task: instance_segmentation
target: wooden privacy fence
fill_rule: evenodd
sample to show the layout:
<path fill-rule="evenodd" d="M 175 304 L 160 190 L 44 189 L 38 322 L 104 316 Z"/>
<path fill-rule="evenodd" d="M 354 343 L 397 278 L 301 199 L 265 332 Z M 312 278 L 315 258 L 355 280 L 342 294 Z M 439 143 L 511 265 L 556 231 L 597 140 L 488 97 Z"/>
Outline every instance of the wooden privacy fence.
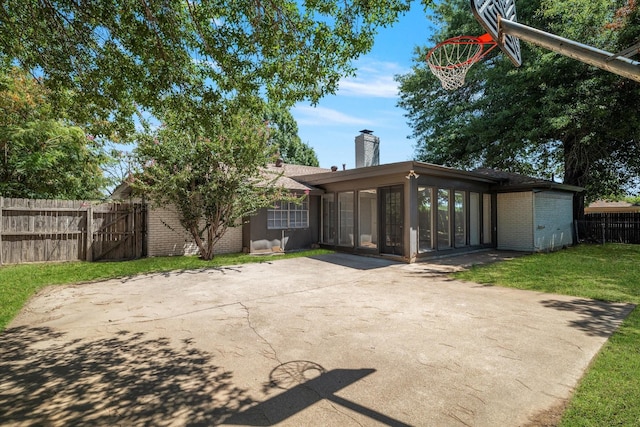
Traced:
<path fill-rule="evenodd" d="M 144 205 L 139 203 L 106 203 L 79 201 L 22 199 L 6 198 L 0 197 L 0 265 L 30 262 L 85 260 L 89 261 L 133 259 L 146 255 L 145 229 L 146 219 L 146 210 Z"/>
<path fill-rule="evenodd" d="M 640 244 L 640 213 L 592 213 L 585 215 L 585 219 L 578 222 L 578 232 L 580 240 L 592 241 L 604 243 L 610 242 L 636 244 Z"/>

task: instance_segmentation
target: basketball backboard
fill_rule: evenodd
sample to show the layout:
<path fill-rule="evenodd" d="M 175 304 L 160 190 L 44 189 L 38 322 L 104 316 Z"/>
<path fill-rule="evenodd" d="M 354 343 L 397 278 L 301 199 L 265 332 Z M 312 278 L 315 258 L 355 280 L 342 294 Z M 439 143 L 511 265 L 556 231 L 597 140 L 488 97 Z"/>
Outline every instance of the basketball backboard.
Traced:
<path fill-rule="evenodd" d="M 515 66 L 520 66 L 522 62 L 521 57 L 519 38 L 500 33 L 500 28 L 499 19 L 507 20 L 517 22 L 515 0 L 471 0 L 472 11 L 479 22 L 492 37 L 505 54 L 508 56 Z"/>

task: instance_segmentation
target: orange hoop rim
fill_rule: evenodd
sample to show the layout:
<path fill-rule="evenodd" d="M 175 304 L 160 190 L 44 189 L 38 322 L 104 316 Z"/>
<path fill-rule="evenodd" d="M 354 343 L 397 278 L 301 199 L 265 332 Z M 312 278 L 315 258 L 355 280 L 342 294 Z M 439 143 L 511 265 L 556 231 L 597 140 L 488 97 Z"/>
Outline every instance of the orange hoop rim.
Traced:
<path fill-rule="evenodd" d="M 439 43 L 430 50 L 426 56 L 426 60 L 430 67 L 437 69 L 454 69 L 466 66 L 469 66 L 476 62 L 477 62 L 499 45 L 497 43 L 488 32 L 480 36 L 466 36 L 466 35 L 450 38 Z M 463 62 L 445 65 L 441 65 L 433 64 L 430 60 L 434 52 L 435 52 L 444 45 L 461 45 L 463 44 L 470 45 L 472 44 L 480 46 L 478 52 Z M 485 49 L 486 44 L 490 46 L 488 49 Z"/>

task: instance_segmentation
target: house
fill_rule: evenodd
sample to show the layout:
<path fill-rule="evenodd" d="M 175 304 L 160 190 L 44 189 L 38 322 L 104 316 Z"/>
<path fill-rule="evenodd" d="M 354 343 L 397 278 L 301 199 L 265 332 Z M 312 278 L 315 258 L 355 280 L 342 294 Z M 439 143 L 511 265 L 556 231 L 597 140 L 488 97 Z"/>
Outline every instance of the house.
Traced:
<path fill-rule="evenodd" d="M 173 206 L 156 207 L 150 204 L 145 203 L 146 209 L 144 232 L 146 255 L 150 257 L 159 256 L 177 256 L 198 254 L 199 250 L 190 233 L 185 230 L 180 223 L 178 211 Z M 214 247 L 217 254 L 238 253 L 242 251 L 242 228 L 239 223 L 237 227 L 230 227 Z M 123 182 L 115 188 L 110 197 L 113 200 L 131 200 L 133 197 L 131 188 L 127 182 Z M 143 201 L 136 198 L 137 203 Z"/>
<path fill-rule="evenodd" d="M 280 161 L 268 167 L 264 173 L 278 176 L 277 185 L 302 198 L 301 202 L 280 201 L 243 220 L 242 224 L 230 228 L 215 248 L 216 253 L 240 252 L 267 253 L 304 249 L 318 246 L 356 254 L 394 257 L 409 262 L 431 257 L 489 248 L 531 252 L 556 250 L 573 244 L 575 239 L 573 208 L 573 200 L 582 192 L 582 188 L 491 169 L 467 171 L 422 162 L 410 161 L 379 165 L 379 138 L 366 128 L 355 138 L 356 168 L 347 170 L 334 167 L 330 169 L 286 164 Z M 180 226 L 176 212 L 169 207 L 149 210 L 147 217 L 147 244 L 149 256 L 196 254 L 197 249 L 189 234 Z M 117 197 L 127 198 L 126 186 L 120 186 L 115 193 Z"/>
<path fill-rule="evenodd" d="M 589 204 L 585 209 L 585 214 L 598 213 L 635 213 L 640 212 L 640 204 L 623 201 L 616 201 L 598 200 Z"/>
<path fill-rule="evenodd" d="M 368 129 L 356 136 L 356 168 L 348 170 L 309 168 L 282 164 L 271 166 L 272 171 L 281 168 L 282 180 L 278 182 L 294 194 L 308 195 L 301 204 L 278 203 L 245 220 L 243 227 L 243 248 L 250 253 L 301 249 L 316 245 L 350 253 L 396 257 L 411 262 L 428 257 L 487 248 L 533 252 L 556 250 L 574 243 L 573 199 L 583 188 L 489 169 L 482 169 L 471 172 L 420 162 L 410 161 L 378 165 L 379 141 Z"/>

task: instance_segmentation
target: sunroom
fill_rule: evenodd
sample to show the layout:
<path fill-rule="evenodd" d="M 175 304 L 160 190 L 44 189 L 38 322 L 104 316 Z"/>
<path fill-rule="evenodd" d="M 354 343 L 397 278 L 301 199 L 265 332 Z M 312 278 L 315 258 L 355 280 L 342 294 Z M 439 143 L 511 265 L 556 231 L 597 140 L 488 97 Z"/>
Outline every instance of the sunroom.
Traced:
<path fill-rule="evenodd" d="M 302 176 L 295 179 L 325 190 L 320 197 L 319 242 L 321 246 L 347 252 L 398 257 L 410 262 L 430 256 L 466 251 L 495 246 L 495 195 L 491 195 L 491 185 L 498 183 L 496 179 L 478 174 L 425 163 L 410 161 Z"/>

